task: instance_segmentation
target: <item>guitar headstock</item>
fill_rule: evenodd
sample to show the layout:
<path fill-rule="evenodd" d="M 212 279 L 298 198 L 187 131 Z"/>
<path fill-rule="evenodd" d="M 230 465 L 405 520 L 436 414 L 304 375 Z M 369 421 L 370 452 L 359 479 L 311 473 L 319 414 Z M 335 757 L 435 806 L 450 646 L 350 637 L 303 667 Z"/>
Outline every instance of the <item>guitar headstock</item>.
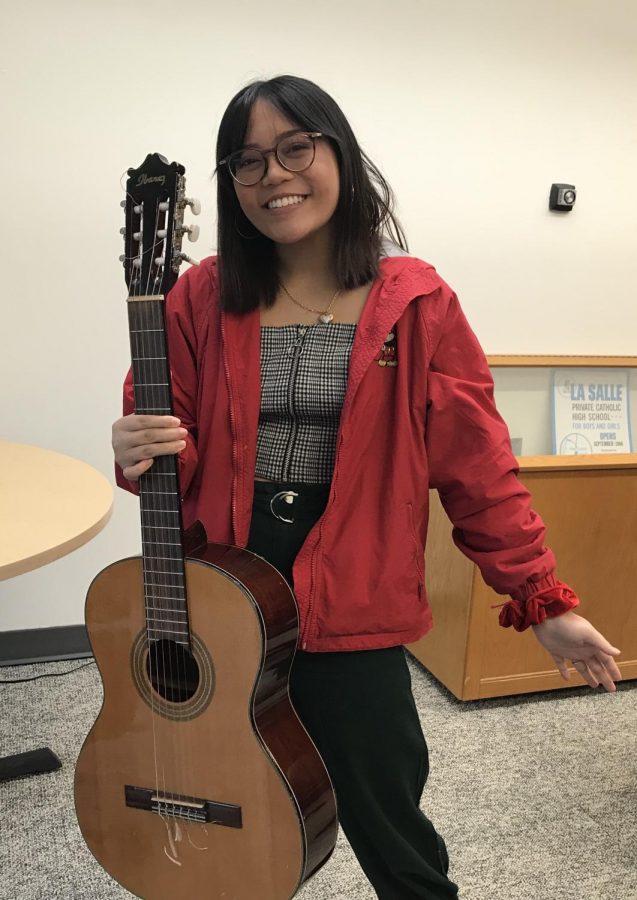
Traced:
<path fill-rule="evenodd" d="M 198 202 L 185 197 L 185 168 L 176 162 L 170 163 L 157 153 L 148 155 L 140 167 L 127 169 L 126 198 L 122 203 L 126 212 L 126 224 L 122 232 L 125 237 L 125 253 L 121 259 L 124 265 L 126 282 L 130 296 L 149 296 L 167 293 L 176 281 L 182 259 L 195 262 L 180 250 L 183 236 L 186 232 L 190 240 L 196 240 L 200 231 L 198 225 L 184 226 L 184 209 L 190 205 L 196 215 L 200 210 Z"/>

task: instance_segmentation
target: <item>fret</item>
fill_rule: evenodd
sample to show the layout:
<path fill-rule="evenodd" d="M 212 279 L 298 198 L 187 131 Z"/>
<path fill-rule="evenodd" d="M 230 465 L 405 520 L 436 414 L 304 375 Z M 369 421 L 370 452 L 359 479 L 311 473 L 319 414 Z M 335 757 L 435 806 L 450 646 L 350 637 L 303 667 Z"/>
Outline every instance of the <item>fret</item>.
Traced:
<path fill-rule="evenodd" d="M 148 361 L 159 360 L 166 361 L 166 357 L 164 356 L 152 357 L 134 357 L 133 355 L 132 360 L 135 361 Z"/>
<path fill-rule="evenodd" d="M 164 510 L 158 509 L 154 507 L 145 507 L 141 506 L 142 512 L 149 513 L 158 513 L 162 515 L 166 514 L 169 515 L 179 515 L 179 510 Z"/>
<path fill-rule="evenodd" d="M 136 386 L 139 388 L 143 388 L 163 386 L 170 386 L 165 382 L 160 383 L 156 382 L 155 383 L 151 382 L 144 382 Z"/>
<path fill-rule="evenodd" d="M 164 542 L 152 541 L 148 541 L 142 537 L 142 541 L 143 545 L 171 546 L 180 547 L 182 543 L 162 541 Z"/>
<path fill-rule="evenodd" d="M 153 570 L 152 571 L 144 570 L 145 582 L 148 588 L 163 589 L 180 592 L 184 590 L 184 580 L 181 572 L 169 572 Z M 169 581 L 160 581 L 159 578 L 167 579 L 171 578 L 176 579 L 176 583 Z"/>
<path fill-rule="evenodd" d="M 155 530 L 165 530 L 180 531 L 181 529 L 177 526 L 167 526 L 155 525 L 143 524 L 141 528 L 149 528 Z"/>
<path fill-rule="evenodd" d="M 147 631 L 161 632 L 163 631 L 185 636 L 189 636 L 189 632 L 187 623 L 179 623 L 184 627 L 176 627 L 170 624 L 162 625 L 164 624 L 154 624 L 147 621 L 146 628 Z"/>
<path fill-rule="evenodd" d="M 190 644 L 189 639 L 182 639 L 176 638 L 174 642 L 178 644 L 181 644 L 189 648 Z M 149 634 L 149 640 L 158 640 L 161 638 L 154 637 Z M 159 631 L 158 634 L 163 637 L 163 632 Z"/>
<path fill-rule="evenodd" d="M 175 491 L 157 491 L 149 490 L 141 487 L 141 492 L 144 496 L 148 494 L 178 496 L 179 492 Z"/>
<path fill-rule="evenodd" d="M 147 624 L 147 631 L 153 631 L 162 633 L 169 632 L 173 634 L 186 635 L 188 634 L 188 630 L 171 628 L 158 628 Z"/>
<path fill-rule="evenodd" d="M 153 561 L 159 561 L 157 560 L 176 562 L 182 562 L 181 556 L 168 557 L 164 556 L 157 556 L 150 554 L 146 554 L 146 558 Z M 175 573 L 166 573 L 161 570 L 155 570 L 147 568 L 146 571 L 159 571 L 163 574 L 177 574 Z"/>
<path fill-rule="evenodd" d="M 135 409 L 136 413 L 165 413 L 170 414 L 172 411 L 170 407 L 140 407 L 136 406 Z"/>
<path fill-rule="evenodd" d="M 166 600 L 172 602 L 183 603 L 186 598 L 173 597 L 169 597 L 161 595 L 150 595 L 149 598 L 153 600 Z M 147 604 L 145 607 L 146 609 L 167 611 L 170 607 L 157 607 L 151 606 Z"/>
<path fill-rule="evenodd" d="M 159 328 L 152 329 L 129 329 L 130 333 L 135 334 L 143 334 L 151 332 L 158 332 L 163 333 L 163 329 Z"/>
<path fill-rule="evenodd" d="M 182 594 L 185 590 L 182 584 L 159 583 L 146 580 L 145 585 L 145 598 L 147 602 L 152 601 L 166 601 L 167 604 L 174 603 L 178 604 L 180 611 L 185 610 L 186 597 Z M 169 595 L 175 594 L 175 596 L 166 596 L 163 591 L 167 591 Z"/>
<path fill-rule="evenodd" d="M 184 619 L 176 618 L 162 618 L 157 615 L 151 615 L 146 618 L 154 620 L 160 623 L 176 623 L 182 625 L 187 625 L 187 617 L 185 611 L 182 612 Z M 179 610 L 167 610 L 159 609 L 158 612 L 163 613 L 174 613 L 177 615 L 181 614 Z M 147 610 L 148 613 L 148 607 Z"/>
<path fill-rule="evenodd" d="M 163 556 L 155 556 L 149 553 L 144 553 L 145 566 L 144 571 L 151 574 L 155 573 L 157 574 L 174 577 L 181 574 L 181 568 L 183 565 L 183 557 L 181 553 L 176 553 L 175 555 Z M 180 569 L 175 571 L 173 567 L 163 567 L 162 565 L 156 566 L 157 562 L 162 563 L 164 562 L 179 563 Z"/>
<path fill-rule="evenodd" d="M 147 580 L 145 585 L 149 588 L 167 588 L 176 591 L 184 591 L 185 587 L 181 584 L 159 583 L 153 581 Z M 174 577 L 178 577 L 182 581 L 184 580 L 180 573 L 174 573 Z M 169 575 L 171 573 L 163 573 L 149 573 L 152 574 L 157 574 L 165 576 Z M 185 598 L 176 598 L 182 600 Z M 144 572 L 145 576 L 148 573 Z"/>
<path fill-rule="evenodd" d="M 179 598 L 175 597 L 153 596 L 146 596 L 145 612 L 157 612 L 168 613 L 187 616 L 186 599 L 183 597 Z M 148 600 L 157 602 L 163 600 L 169 601 L 166 606 L 149 605 Z"/>
<path fill-rule="evenodd" d="M 177 561 L 182 562 L 182 554 L 168 555 L 157 555 L 154 553 L 149 552 L 145 554 L 145 559 L 151 562 L 165 560 L 173 562 Z"/>

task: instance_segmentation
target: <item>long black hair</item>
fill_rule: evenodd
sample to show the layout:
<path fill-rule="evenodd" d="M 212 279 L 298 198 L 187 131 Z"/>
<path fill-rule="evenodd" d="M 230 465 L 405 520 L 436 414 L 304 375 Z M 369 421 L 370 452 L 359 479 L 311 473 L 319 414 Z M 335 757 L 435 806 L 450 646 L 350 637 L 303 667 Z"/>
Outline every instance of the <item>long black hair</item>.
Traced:
<path fill-rule="evenodd" d="M 340 181 L 339 199 L 334 215 L 335 232 L 338 236 L 335 248 L 336 277 L 340 290 L 350 289 L 366 284 L 377 276 L 381 239 L 386 234 L 404 250 L 408 249 L 403 231 L 393 212 L 394 200 L 391 189 L 377 168 L 361 149 L 345 116 L 334 99 L 313 82 L 297 76 L 284 75 L 249 83 L 233 97 L 225 111 L 219 127 L 216 150 L 218 185 L 217 197 L 218 217 L 218 266 L 222 309 L 241 314 L 263 305 L 273 305 L 280 285 L 275 243 L 252 227 L 239 205 L 228 166 L 219 167 L 218 163 L 243 145 L 253 104 L 259 99 L 267 101 L 302 130 L 319 131 L 329 140 L 337 157 Z"/>

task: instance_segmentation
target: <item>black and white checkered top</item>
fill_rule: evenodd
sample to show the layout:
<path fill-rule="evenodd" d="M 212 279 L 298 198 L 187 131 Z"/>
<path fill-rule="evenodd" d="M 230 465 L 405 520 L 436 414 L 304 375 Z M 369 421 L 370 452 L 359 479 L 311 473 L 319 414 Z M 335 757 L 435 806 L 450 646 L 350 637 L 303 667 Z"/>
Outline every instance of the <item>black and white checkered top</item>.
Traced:
<path fill-rule="evenodd" d="M 261 402 L 257 445 L 256 476 L 277 481 L 295 481 L 309 483 L 329 483 L 332 478 L 340 416 L 347 385 L 349 361 L 357 325 L 346 323 L 318 323 L 314 325 L 261 326 Z"/>

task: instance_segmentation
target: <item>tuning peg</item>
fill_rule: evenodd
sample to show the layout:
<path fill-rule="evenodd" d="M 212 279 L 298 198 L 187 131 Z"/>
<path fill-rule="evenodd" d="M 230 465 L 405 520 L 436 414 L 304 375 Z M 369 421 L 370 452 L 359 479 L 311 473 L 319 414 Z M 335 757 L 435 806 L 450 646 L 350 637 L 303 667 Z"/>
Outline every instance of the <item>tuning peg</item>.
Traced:
<path fill-rule="evenodd" d="M 189 242 L 193 242 L 198 239 L 200 232 L 200 228 L 197 224 L 193 224 L 188 226 L 186 225 L 181 226 L 178 230 L 182 235 L 187 233 Z"/>
<path fill-rule="evenodd" d="M 126 200 L 122 200 L 119 205 L 120 205 L 121 208 L 125 208 L 126 206 Z"/>
<path fill-rule="evenodd" d="M 126 229 L 125 227 L 121 227 L 119 230 L 120 235 L 123 235 L 123 237 L 126 233 Z"/>
<path fill-rule="evenodd" d="M 159 239 L 163 239 L 167 237 L 167 230 L 165 229 L 161 229 L 157 231 L 157 238 Z"/>
<path fill-rule="evenodd" d="M 158 207 L 159 211 L 167 211 L 169 208 L 169 202 L 167 201 L 163 201 L 158 204 Z"/>
<path fill-rule="evenodd" d="M 176 259 L 180 259 L 189 263 L 192 265 L 199 265 L 200 263 L 186 254 L 182 252 L 177 255 Z"/>
<path fill-rule="evenodd" d="M 133 209 L 134 213 L 139 214 L 141 214 L 142 210 L 142 206 L 140 205 L 135 205 Z"/>
<path fill-rule="evenodd" d="M 185 198 L 184 204 L 190 206 L 192 211 L 193 215 L 199 215 L 201 211 L 201 204 L 199 200 L 194 198 Z"/>

